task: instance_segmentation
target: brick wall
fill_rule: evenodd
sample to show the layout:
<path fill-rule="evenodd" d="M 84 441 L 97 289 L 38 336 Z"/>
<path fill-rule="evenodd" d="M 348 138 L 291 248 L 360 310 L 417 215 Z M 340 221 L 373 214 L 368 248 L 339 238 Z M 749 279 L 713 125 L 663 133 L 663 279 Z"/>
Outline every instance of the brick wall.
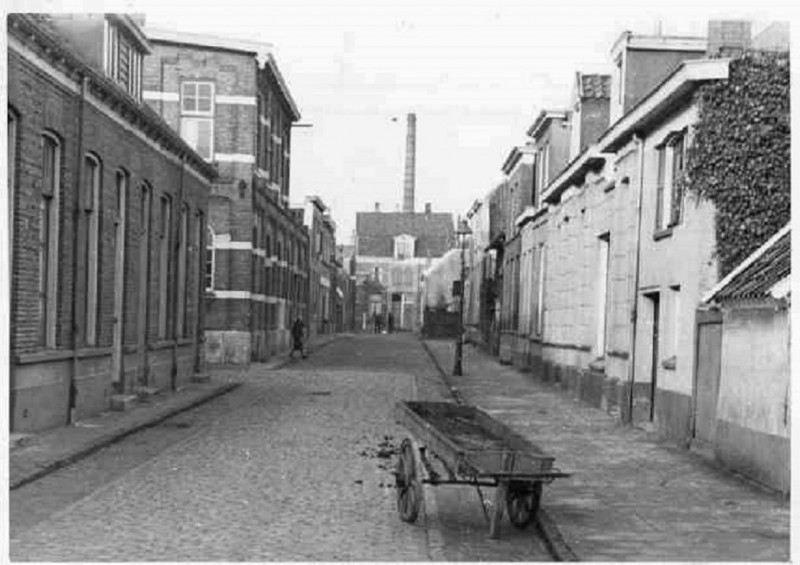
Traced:
<path fill-rule="evenodd" d="M 177 156 L 142 139 L 144 134 L 131 125 L 123 126 L 118 122 L 127 122 L 102 102 L 86 102 L 81 120 L 79 85 L 38 56 L 22 55 L 15 49 L 9 49 L 8 86 L 9 104 L 18 117 L 19 129 L 14 210 L 14 249 L 11 348 L 19 378 L 13 379 L 13 387 L 26 391 L 17 396 L 26 400 L 14 406 L 14 426 L 22 429 L 38 425 L 50 425 L 61 418 L 40 417 L 35 412 L 48 409 L 37 400 L 57 389 L 64 395 L 69 366 L 52 371 L 52 383 L 33 395 L 36 371 L 28 370 L 38 363 L 46 363 L 55 353 L 44 348 L 39 337 L 40 311 L 38 306 L 40 209 L 42 178 L 42 131 L 51 131 L 61 143 L 57 315 L 56 351 L 97 349 L 96 355 L 105 359 L 99 379 L 108 388 L 112 380 L 108 358 L 114 329 L 115 219 L 117 211 L 116 174 L 123 170 L 128 173 L 127 226 L 125 237 L 125 259 L 123 324 L 124 342 L 135 348 L 140 325 L 139 304 L 147 293 L 147 344 L 158 341 L 159 280 L 158 267 L 160 196 L 170 195 L 172 206 L 170 262 L 168 289 L 167 318 L 172 321 L 178 284 L 172 267 L 177 259 L 177 238 L 181 203 L 189 208 L 189 234 L 197 234 L 198 213 L 206 214 L 210 184 L 208 177 L 201 179 L 183 170 Z M 97 347 L 85 347 L 86 265 L 82 251 L 74 264 L 74 249 L 84 250 L 86 245 L 85 220 L 75 221 L 75 201 L 78 190 L 77 176 L 80 164 L 89 152 L 101 162 L 101 179 L 98 263 L 98 290 Z M 194 336 L 198 319 L 199 247 L 193 242 L 187 248 L 187 336 Z M 142 215 L 140 193 L 145 184 L 152 190 L 149 268 L 146 289 L 139 286 Z M 124 382 L 126 390 L 147 381 Z M 78 342 L 73 342 L 72 325 L 77 324 Z M 145 366 L 137 373 L 142 380 L 148 378 Z M 73 313 L 73 285 L 77 285 L 77 299 Z M 79 148 L 79 131 L 83 127 L 83 151 Z M 53 404 L 66 408 L 67 400 Z M 183 182 L 183 199 L 179 191 Z"/>

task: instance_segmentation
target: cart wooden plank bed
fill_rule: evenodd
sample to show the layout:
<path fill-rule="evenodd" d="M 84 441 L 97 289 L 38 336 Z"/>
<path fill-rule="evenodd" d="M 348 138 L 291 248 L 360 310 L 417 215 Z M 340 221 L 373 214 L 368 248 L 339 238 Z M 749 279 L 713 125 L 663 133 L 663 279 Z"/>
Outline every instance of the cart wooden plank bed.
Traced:
<path fill-rule="evenodd" d="M 490 512 L 483 508 L 490 525 L 490 537 L 499 537 L 499 524 L 505 509 L 513 526 L 524 528 L 534 519 L 540 504 L 543 484 L 558 478 L 571 476 L 553 466 L 554 458 L 507 426 L 475 407 L 444 402 L 399 401 L 395 407 L 395 420 L 409 431 L 413 437 L 404 439 L 401 445 L 395 472 L 398 511 L 403 521 L 414 522 L 423 503 L 423 484 L 436 485 L 448 484 L 471 485 L 477 487 L 483 503 L 480 487 L 496 487 L 494 501 Z"/>

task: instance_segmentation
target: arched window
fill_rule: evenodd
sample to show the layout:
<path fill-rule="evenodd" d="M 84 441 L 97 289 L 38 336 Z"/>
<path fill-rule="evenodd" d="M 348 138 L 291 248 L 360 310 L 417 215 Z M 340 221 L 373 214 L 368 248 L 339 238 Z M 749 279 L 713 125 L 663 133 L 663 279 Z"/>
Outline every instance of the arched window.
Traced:
<path fill-rule="evenodd" d="M 46 132 L 42 134 L 42 176 L 40 210 L 39 264 L 40 268 L 39 284 L 40 344 L 51 349 L 56 346 L 56 335 L 59 227 L 59 209 L 62 147 L 60 141 L 54 134 Z"/>
<path fill-rule="evenodd" d="M 84 334 L 86 345 L 95 345 L 97 336 L 99 273 L 100 212 L 100 203 L 102 171 L 101 163 L 98 157 L 92 154 L 87 154 L 85 158 L 85 165 L 83 187 L 83 215 L 86 232 L 86 245 L 84 250 L 86 300 Z"/>
<path fill-rule="evenodd" d="M 187 303 L 190 285 L 188 274 L 189 270 L 188 266 L 189 208 L 185 203 L 181 205 L 179 232 L 179 242 L 177 284 L 178 313 L 175 322 L 177 324 L 176 335 L 178 337 L 184 338 L 188 336 L 188 326 L 186 317 L 187 307 Z"/>
<path fill-rule="evenodd" d="M 205 273 L 205 287 L 207 291 L 214 291 L 215 259 L 215 250 L 214 246 L 215 236 L 214 232 L 210 225 L 207 228 L 206 254 L 205 265 L 206 266 Z"/>
<path fill-rule="evenodd" d="M 162 194 L 160 199 L 158 223 L 158 240 L 159 244 L 158 253 L 158 267 L 159 301 L 158 334 L 160 339 L 165 339 L 169 336 L 170 302 L 169 282 L 172 259 L 171 255 L 172 209 L 172 197 L 167 194 Z"/>

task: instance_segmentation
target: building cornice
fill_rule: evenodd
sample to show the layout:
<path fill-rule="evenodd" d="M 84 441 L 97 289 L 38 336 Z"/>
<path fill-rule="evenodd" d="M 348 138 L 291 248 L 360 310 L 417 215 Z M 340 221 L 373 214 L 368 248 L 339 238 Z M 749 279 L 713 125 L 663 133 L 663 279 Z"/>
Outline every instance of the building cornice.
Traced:
<path fill-rule="evenodd" d="M 152 51 L 152 48 L 148 40 L 141 27 L 127 14 L 107 14 L 106 18 L 123 28 L 131 35 L 138 45 L 139 48 L 148 56 Z"/>
<path fill-rule="evenodd" d="M 534 155 L 536 151 L 534 147 L 526 145 L 527 146 L 516 146 L 511 149 L 501 168 L 502 172 L 507 175 L 511 174 L 511 173 L 524 155 Z"/>
<path fill-rule="evenodd" d="M 567 119 L 568 114 L 568 110 L 542 110 L 534 122 L 527 131 L 528 136 L 534 139 L 538 139 L 547 123 L 554 119 Z"/>
<path fill-rule="evenodd" d="M 149 26 L 145 26 L 144 32 L 151 41 L 211 48 L 254 55 L 266 54 L 270 52 L 274 46 L 270 43 L 224 37 L 206 34 L 188 32 Z"/>

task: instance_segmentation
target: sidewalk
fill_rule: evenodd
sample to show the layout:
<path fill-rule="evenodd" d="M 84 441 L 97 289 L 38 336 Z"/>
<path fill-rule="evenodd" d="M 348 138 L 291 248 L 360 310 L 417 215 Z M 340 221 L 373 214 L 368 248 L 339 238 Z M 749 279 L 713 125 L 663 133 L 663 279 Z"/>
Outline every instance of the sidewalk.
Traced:
<path fill-rule="evenodd" d="M 547 514 L 556 523 L 565 543 L 579 560 L 596 561 L 785 561 L 789 560 L 790 504 L 782 498 L 721 470 L 700 456 L 659 441 L 653 434 L 621 424 L 606 413 L 572 400 L 557 389 L 495 360 L 469 345 L 464 346 L 464 377 L 451 376 L 454 351 L 453 341 L 425 340 L 425 344 L 458 396 L 466 403 L 477 406 L 507 424 L 554 456 L 558 467 L 574 476 L 554 481 L 544 489 L 543 503 Z"/>
<path fill-rule="evenodd" d="M 168 418 L 228 392 L 242 384 L 246 379 L 249 366 L 210 368 L 210 381 L 202 383 L 189 383 L 173 393 L 163 392 L 137 402 L 127 411 L 108 411 L 78 422 L 74 425 L 57 428 L 36 434 L 11 434 L 9 458 L 9 489 L 13 490 L 74 462 L 134 432 L 155 425 Z M 309 348 L 310 354 L 346 334 L 333 334 L 318 337 L 312 341 Z M 288 354 L 282 354 L 259 366 L 274 370 L 288 363 Z"/>

